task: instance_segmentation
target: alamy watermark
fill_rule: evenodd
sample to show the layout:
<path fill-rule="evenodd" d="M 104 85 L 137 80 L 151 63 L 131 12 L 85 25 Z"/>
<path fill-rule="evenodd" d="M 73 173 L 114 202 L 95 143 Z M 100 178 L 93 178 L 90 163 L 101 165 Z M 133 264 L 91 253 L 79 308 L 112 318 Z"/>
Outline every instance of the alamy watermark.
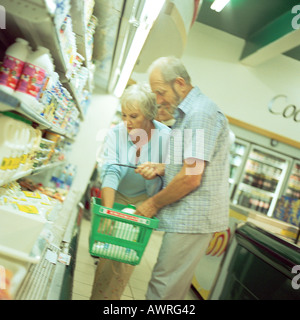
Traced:
<path fill-rule="evenodd" d="M 5 9 L 1 4 L 0 6 L 0 29 L 6 29 L 6 13 Z"/>
<path fill-rule="evenodd" d="M 291 22 L 292 27 L 296 30 L 296 29 L 300 29 L 300 5 L 296 5 L 292 8 L 291 12 L 292 14 L 296 14 L 293 18 Z"/>
<path fill-rule="evenodd" d="M 204 159 L 204 129 L 188 129 L 182 130 L 178 129 L 174 129 L 169 132 L 164 130 L 151 129 L 151 138 L 148 142 L 148 136 L 146 131 L 142 129 L 136 129 L 129 135 L 124 127 L 119 127 L 119 129 L 108 133 L 106 129 L 99 130 L 96 140 L 101 143 L 106 136 L 106 141 L 104 151 L 100 146 L 97 151 L 96 160 L 101 163 L 103 156 L 107 163 L 114 163 L 125 164 L 135 166 L 137 162 L 136 154 L 137 150 L 147 144 L 149 145 L 147 159 L 143 162 L 148 162 L 168 164 L 183 165 L 183 158 L 189 166 L 185 173 L 189 175 L 197 175 L 202 173 L 203 167 L 201 163 L 195 161 L 194 159 Z M 129 140 L 136 142 L 135 144 L 128 143 Z"/>
<path fill-rule="evenodd" d="M 291 285 L 292 284 L 293 289 L 297 290 L 300 289 L 300 265 L 295 265 L 292 269 L 292 271 L 290 271 L 294 274 L 298 274 L 297 275 L 293 277 L 292 281 Z"/>

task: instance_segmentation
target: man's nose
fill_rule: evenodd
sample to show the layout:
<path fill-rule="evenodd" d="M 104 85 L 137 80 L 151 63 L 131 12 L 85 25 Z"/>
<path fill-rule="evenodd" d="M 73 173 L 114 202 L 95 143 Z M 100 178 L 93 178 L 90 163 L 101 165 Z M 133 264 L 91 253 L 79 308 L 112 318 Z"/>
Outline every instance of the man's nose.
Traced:
<path fill-rule="evenodd" d="M 161 105 L 164 100 L 163 99 L 161 96 L 161 95 L 156 94 L 156 100 L 158 105 Z"/>

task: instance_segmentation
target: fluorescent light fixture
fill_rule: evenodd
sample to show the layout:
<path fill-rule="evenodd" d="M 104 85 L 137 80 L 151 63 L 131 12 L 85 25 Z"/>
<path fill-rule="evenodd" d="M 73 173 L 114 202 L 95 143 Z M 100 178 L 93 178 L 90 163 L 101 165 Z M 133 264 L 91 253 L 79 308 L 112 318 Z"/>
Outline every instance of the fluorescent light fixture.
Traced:
<path fill-rule="evenodd" d="M 212 4 L 210 8 L 215 11 L 218 12 L 219 12 L 231 1 L 229 0 L 215 0 Z"/>
<path fill-rule="evenodd" d="M 138 57 L 147 38 L 151 28 L 153 24 L 157 18 L 166 0 L 146 0 L 145 4 L 140 17 L 139 26 L 136 31 L 123 67 L 121 71 L 120 76 L 114 90 L 114 94 L 117 98 L 121 96 L 125 88 Z"/>

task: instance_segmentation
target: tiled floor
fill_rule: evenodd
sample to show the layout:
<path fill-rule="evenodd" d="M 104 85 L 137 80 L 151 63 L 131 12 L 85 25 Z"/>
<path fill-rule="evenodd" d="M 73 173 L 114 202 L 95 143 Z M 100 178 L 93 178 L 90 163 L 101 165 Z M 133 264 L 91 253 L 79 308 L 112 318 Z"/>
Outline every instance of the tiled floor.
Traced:
<path fill-rule="evenodd" d="M 95 263 L 95 259 L 91 257 L 88 251 L 88 240 L 90 229 L 90 221 L 83 219 L 81 225 L 81 226 L 75 271 L 75 275 L 73 285 L 73 291 L 72 300 L 87 300 L 90 298 L 96 266 Z M 121 300 L 144 300 L 149 279 L 150 280 L 152 269 L 155 263 L 162 237 L 162 233 L 158 231 L 153 231 L 150 239 L 143 256 L 141 263 L 136 267 L 124 292 Z M 199 300 L 191 289 L 186 298 L 186 300 Z"/>

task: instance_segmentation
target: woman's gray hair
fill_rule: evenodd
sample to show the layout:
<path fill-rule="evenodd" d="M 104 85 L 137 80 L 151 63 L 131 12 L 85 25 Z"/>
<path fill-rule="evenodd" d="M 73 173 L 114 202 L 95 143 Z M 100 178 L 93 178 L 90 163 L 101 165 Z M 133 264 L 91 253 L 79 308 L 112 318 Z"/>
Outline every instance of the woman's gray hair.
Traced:
<path fill-rule="evenodd" d="M 124 92 L 120 100 L 122 108 L 125 108 L 133 110 L 138 107 L 139 109 L 145 117 L 147 119 L 151 121 L 157 116 L 157 107 L 155 94 L 152 93 L 150 87 L 146 84 L 133 84 L 128 87 Z"/>
<path fill-rule="evenodd" d="M 178 58 L 171 56 L 169 57 L 161 57 L 157 59 L 149 66 L 148 70 L 148 74 L 150 75 L 154 69 L 159 69 L 161 72 L 163 79 L 166 83 L 170 83 L 174 81 L 177 77 L 181 77 L 185 80 L 186 84 L 190 85 L 191 84 L 191 80 L 189 75 L 185 67 L 179 58 Z"/>

